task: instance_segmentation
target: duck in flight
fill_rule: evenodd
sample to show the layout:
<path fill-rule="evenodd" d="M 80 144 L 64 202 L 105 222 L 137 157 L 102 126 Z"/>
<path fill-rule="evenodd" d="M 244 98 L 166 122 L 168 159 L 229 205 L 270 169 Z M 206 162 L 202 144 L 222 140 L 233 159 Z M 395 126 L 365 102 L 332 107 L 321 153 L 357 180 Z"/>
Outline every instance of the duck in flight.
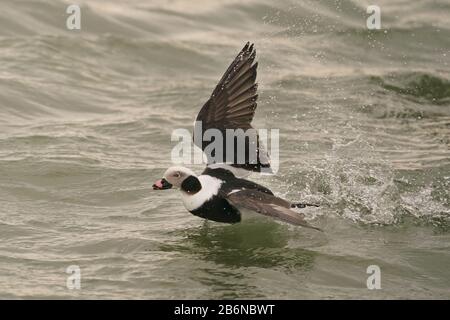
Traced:
<path fill-rule="evenodd" d="M 268 155 L 257 137 L 256 144 L 246 140 L 245 147 L 247 152 L 251 147 L 256 149 L 256 161 L 249 161 L 249 157 L 244 157 L 244 161 L 236 161 L 236 152 L 231 162 L 221 163 L 216 163 L 215 158 L 207 154 L 207 168 L 198 176 L 190 169 L 178 166 L 168 168 L 161 179 L 153 184 L 153 190 L 163 190 L 175 187 L 180 189 L 182 201 L 187 210 L 198 217 L 224 223 L 236 223 L 241 221 L 244 215 L 254 213 L 266 216 L 295 225 L 321 230 L 311 225 L 304 219 L 304 215 L 292 209 L 318 205 L 303 203 L 292 203 L 274 195 L 272 191 L 263 186 L 239 176 L 241 172 L 270 172 L 270 163 Z M 253 129 L 251 124 L 257 105 L 257 86 L 256 79 L 258 62 L 254 62 L 256 55 L 253 44 L 247 43 L 228 68 L 214 90 L 211 96 L 201 109 L 197 117 L 194 127 L 194 143 L 204 151 L 211 142 L 200 139 L 195 139 L 195 134 L 204 134 L 206 130 L 213 129 L 223 133 L 223 146 L 228 144 L 226 130 L 244 130 Z M 226 156 L 225 147 L 222 153 Z"/>

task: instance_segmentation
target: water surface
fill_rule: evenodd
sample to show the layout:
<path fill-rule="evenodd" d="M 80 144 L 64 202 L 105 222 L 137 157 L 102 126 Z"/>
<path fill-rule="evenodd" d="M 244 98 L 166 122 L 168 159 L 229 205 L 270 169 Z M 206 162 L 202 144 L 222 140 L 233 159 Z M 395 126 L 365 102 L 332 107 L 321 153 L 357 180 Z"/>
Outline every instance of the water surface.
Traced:
<path fill-rule="evenodd" d="M 65 27 L 67 1 L 2 0 L 0 19 L 0 298 L 107 298 L 130 299 L 193 298 L 212 299 L 255 298 L 295 299 L 450 298 L 450 64 L 450 3 L 446 1 L 379 1 L 383 30 L 369 31 L 366 27 L 368 1 L 194 1 L 81 1 L 82 31 L 69 31 Z M 247 40 L 255 43 L 259 62 L 259 105 L 254 122 L 258 128 L 280 128 L 280 170 L 275 177 L 252 177 L 287 199 L 321 203 L 321 208 L 305 210 L 312 223 L 326 230 L 322 233 L 265 221 L 251 221 L 237 225 L 209 224 L 185 211 L 176 191 L 154 192 L 150 185 L 171 165 L 172 129 L 189 127 L 229 63 Z M 65 269 L 71 265 L 81 266 L 81 290 L 67 290 Z M 367 266 L 380 266 L 382 290 L 367 290 Z M 192 166 L 199 173 L 203 166 Z"/>

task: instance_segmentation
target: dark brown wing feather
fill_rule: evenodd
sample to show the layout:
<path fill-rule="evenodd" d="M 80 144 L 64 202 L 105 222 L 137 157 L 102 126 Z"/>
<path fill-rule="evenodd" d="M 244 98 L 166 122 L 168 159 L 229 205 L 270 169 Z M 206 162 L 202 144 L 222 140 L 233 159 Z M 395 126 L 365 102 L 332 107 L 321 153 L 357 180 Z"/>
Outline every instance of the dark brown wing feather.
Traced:
<path fill-rule="evenodd" d="M 238 208 L 245 208 L 256 212 L 291 224 L 310 228 L 321 231 L 319 228 L 312 226 L 305 220 L 303 214 L 290 210 L 291 203 L 278 197 L 265 193 L 253 190 L 243 190 L 230 193 L 224 196 L 232 205 Z"/>
<path fill-rule="evenodd" d="M 195 138 L 195 136 L 201 133 L 202 137 L 206 130 L 214 128 L 220 130 L 225 135 L 225 129 L 241 129 L 245 130 L 252 129 L 251 123 L 253 119 L 257 105 L 257 85 L 256 80 L 258 63 L 254 62 L 256 55 L 253 44 L 247 43 L 228 68 L 215 88 L 211 96 L 201 109 L 196 120 L 196 126 L 194 129 L 194 141 L 203 151 L 210 142 Z M 242 168 L 253 171 L 261 171 L 261 168 L 270 169 L 269 157 L 263 146 L 259 141 L 259 136 L 257 136 L 257 155 L 258 163 L 254 164 L 248 163 L 242 164 L 232 163 L 233 166 Z M 197 122 L 201 122 L 202 129 L 200 131 L 197 127 Z M 224 147 L 228 144 L 224 137 L 223 145 Z M 214 163 L 209 157 L 208 164 Z M 246 148 L 254 147 L 247 143 Z M 223 153 L 225 156 L 225 149 Z"/>
<path fill-rule="evenodd" d="M 222 129 L 236 129 L 240 128 L 245 130 L 251 128 L 250 122 L 252 121 L 257 105 L 257 87 L 256 80 L 258 63 L 253 64 L 257 53 L 251 44 L 247 43 L 228 68 L 215 88 L 210 98 L 202 108 L 197 117 L 196 121 L 202 121 L 203 129 L 215 128 Z"/>

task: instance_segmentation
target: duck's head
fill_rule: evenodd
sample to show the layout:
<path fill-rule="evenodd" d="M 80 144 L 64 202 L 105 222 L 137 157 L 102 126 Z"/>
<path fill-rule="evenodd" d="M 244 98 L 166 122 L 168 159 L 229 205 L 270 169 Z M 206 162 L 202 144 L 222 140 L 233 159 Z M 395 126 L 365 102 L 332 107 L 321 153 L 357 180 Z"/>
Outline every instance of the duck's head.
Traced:
<path fill-rule="evenodd" d="M 183 184 L 188 182 L 194 179 L 198 181 L 196 175 L 193 171 L 189 169 L 184 167 L 175 166 L 167 169 L 164 174 L 162 179 L 156 181 L 153 185 L 153 190 L 161 190 L 170 189 L 173 187 L 182 188 Z"/>

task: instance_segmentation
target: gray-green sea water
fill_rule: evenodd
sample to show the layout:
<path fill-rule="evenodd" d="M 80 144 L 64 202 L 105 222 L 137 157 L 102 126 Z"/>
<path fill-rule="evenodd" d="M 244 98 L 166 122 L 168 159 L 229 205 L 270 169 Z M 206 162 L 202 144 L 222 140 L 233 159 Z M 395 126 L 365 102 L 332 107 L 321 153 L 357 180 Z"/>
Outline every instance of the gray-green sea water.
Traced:
<path fill-rule="evenodd" d="M 165 298 L 220 299 L 251 298 L 298 299 L 450 298 L 450 1 L 379 0 L 382 30 L 367 30 L 367 7 L 373 1 L 339 0 L 161 1 L 81 0 L 81 31 L 66 29 L 66 8 L 72 1 L 52 0 L 0 0 L 0 298 L 160 299 Z M 259 103 L 254 122 L 256 128 L 280 128 L 280 171 L 273 177 L 251 177 L 286 199 L 321 203 L 321 207 L 304 210 L 311 223 L 324 229 L 324 233 L 266 221 L 250 221 L 235 225 L 207 223 L 185 211 L 177 191 L 154 192 L 150 186 L 171 164 L 171 132 L 177 128 L 191 129 L 192 122 L 226 68 L 247 40 L 255 43 L 258 61 Z M 369 265 L 378 265 L 381 271 L 381 290 L 369 290 L 366 284 Z M 81 289 L 67 289 L 67 266 L 78 265 L 81 271 Z M 200 174 L 203 166 L 190 166 Z"/>

